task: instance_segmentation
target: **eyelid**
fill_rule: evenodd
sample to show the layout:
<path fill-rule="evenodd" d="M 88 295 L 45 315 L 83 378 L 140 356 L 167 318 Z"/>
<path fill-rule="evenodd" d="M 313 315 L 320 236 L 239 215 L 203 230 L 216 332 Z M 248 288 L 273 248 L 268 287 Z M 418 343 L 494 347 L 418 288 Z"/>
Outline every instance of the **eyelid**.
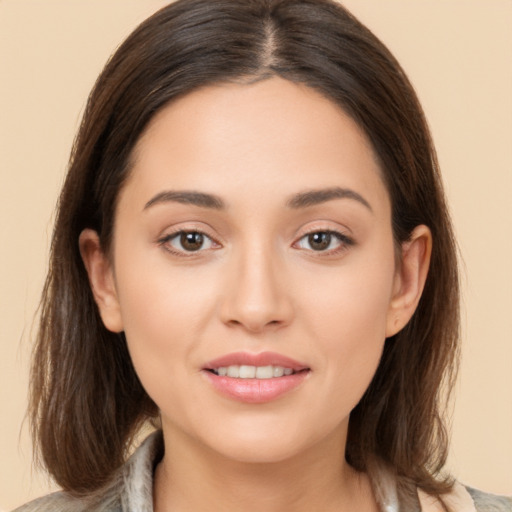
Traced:
<path fill-rule="evenodd" d="M 217 238 L 213 236 L 208 232 L 209 230 L 192 225 L 187 226 L 179 225 L 164 231 L 164 234 L 160 235 L 156 240 L 157 244 L 170 253 L 182 257 L 193 257 L 205 252 L 218 249 L 222 247 L 222 245 Z M 216 247 L 212 247 L 204 249 L 203 248 L 193 251 L 179 250 L 168 243 L 184 233 L 197 233 L 208 239 Z"/>
<path fill-rule="evenodd" d="M 187 225 L 186 223 L 181 223 L 163 231 L 162 235 L 158 236 L 156 243 L 164 249 L 174 255 L 185 257 L 193 257 L 205 252 L 219 249 L 223 247 L 223 243 L 219 241 L 219 237 L 211 234 L 211 230 L 208 226 L 204 227 L 193 223 Z M 292 243 L 292 247 L 313 254 L 318 257 L 334 256 L 343 251 L 356 244 L 355 240 L 351 234 L 351 230 L 345 227 L 328 225 L 323 221 L 299 230 Z M 212 247 L 202 248 L 195 251 L 181 250 L 170 246 L 169 242 L 184 233 L 197 233 L 202 235 L 211 242 Z M 298 247 L 299 242 L 310 235 L 316 233 L 329 233 L 339 241 L 339 245 L 333 249 L 317 250 Z"/>
<path fill-rule="evenodd" d="M 302 231 L 295 239 L 292 246 L 300 250 L 310 253 L 314 256 L 319 257 L 335 256 L 342 252 L 346 251 L 350 247 L 356 245 L 356 241 L 350 233 L 349 228 L 342 229 L 341 227 L 337 228 L 320 224 L 316 224 L 311 226 Z M 335 237 L 340 242 L 339 246 L 333 249 L 321 250 L 316 251 L 313 249 L 308 249 L 300 247 L 297 247 L 298 243 L 307 237 L 316 233 L 328 233 Z"/>

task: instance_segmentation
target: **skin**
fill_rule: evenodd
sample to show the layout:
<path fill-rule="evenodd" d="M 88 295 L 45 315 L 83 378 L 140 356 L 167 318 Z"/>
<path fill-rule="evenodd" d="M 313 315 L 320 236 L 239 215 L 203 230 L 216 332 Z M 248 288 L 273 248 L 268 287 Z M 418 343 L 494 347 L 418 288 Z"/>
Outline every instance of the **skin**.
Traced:
<path fill-rule="evenodd" d="M 95 232 L 85 229 L 79 243 L 102 318 L 108 330 L 125 332 L 130 353 L 143 386 L 161 410 L 166 453 L 155 474 L 155 510 L 198 511 L 215 504 L 215 510 L 368 510 L 378 510 L 366 476 L 356 473 L 343 458 L 350 412 L 360 399 L 375 373 L 387 337 L 396 333 L 409 321 L 419 300 L 428 268 L 432 236 L 426 226 L 418 226 L 398 257 L 392 234 L 390 200 L 369 141 L 351 118 L 330 101 L 305 86 L 274 78 L 249 85 L 227 84 L 206 87 L 181 98 L 158 113 L 136 146 L 133 171 L 120 195 L 116 214 L 112 254 L 104 255 Z M 212 359 L 237 351 L 258 353 L 270 350 L 305 363 L 311 371 L 296 389 L 266 404 L 246 404 L 217 393 L 201 370 Z M 215 195 L 224 205 L 223 209 L 185 204 L 161 193 L 191 191 Z M 290 206 L 291 199 L 304 192 L 339 188 L 352 193 L 309 205 Z M 198 251 L 186 251 L 176 233 L 182 231 L 205 233 L 204 244 Z M 318 251 L 308 234 L 334 232 L 328 247 Z"/>

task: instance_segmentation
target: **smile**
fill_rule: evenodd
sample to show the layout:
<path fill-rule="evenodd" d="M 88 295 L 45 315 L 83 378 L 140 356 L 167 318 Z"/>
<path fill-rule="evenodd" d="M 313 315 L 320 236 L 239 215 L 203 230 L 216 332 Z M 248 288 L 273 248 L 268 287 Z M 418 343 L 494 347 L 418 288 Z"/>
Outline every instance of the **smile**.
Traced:
<path fill-rule="evenodd" d="M 247 379 L 269 379 L 292 375 L 294 373 L 294 369 L 281 366 L 275 366 L 271 365 L 263 366 L 239 365 L 232 365 L 230 366 L 224 366 L 212 369 L 212 372 L 220 376 L 227 376 L 232 378 Z"/>
<path fill-rule="evenodd" d="M 229 399 L 244 403 L 259 404 L 272 401 L 296 389 L 305 382 L 311 373 L 311 369 L 306 365 L 282 355 L 268 352 L 256 354 L 244 352 L 240 352 L 227 355 L 210 362 L 203 369 L 203 374 L 216 392 Z"/>

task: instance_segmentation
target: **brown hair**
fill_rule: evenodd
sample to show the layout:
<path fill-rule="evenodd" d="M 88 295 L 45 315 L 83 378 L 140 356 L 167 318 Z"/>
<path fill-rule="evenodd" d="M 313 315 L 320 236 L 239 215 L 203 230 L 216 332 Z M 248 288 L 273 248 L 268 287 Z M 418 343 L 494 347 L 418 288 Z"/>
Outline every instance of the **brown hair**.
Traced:
<path fill-rule="evenodd" d="M 311 86 L 336 103 L 358 123 L 374 146 L 391 199 L 394 236 L 397 244 L 407 240 L 416 225 L 427 224 L 434 239 L 431 267 L 420 303 L 409 325 L 386 342 L 382 359 L 371 385 L 351 414 L 346 458 L 358 470 L 371 471 L 371 461 L 378 458 L 395 470 L 402 491 L 416 485 L 435 495 L 447 491 L 451 483 L 439 475 L 447 454 L 447 437 L 442 418 L 443 388 L 450 391 L 456 369 L 459 328 L 458 276 L 455 245 L 431 138 L 418 100 L 402 69 L 382 43 L 337 2 L 325 0 L 181 0 L 162 9 L 138 27 L 110 59 L 91 93 L 71 155 L 69 170 L 59 201 L 51 249 L 50 266 L 42 298 L 39 332 L 32 366 L 31 409 L 33 434 L 45 466 L 63 488 L 77 494 L 88 494 L 103 485 L 123 462 L 131 442 L 140 425 L 159 412 L 143 389 L 132 366 L 123 335 L 107 331 L 98 314 L 78 248 L 78 237 L 85 227 L 98 231 L 103 250 L 109 251 L 117 198 L 129 172 L 131 151 L 155 113 L 172 100 L 208 83 L 251 81 L 276 76 Z"/>

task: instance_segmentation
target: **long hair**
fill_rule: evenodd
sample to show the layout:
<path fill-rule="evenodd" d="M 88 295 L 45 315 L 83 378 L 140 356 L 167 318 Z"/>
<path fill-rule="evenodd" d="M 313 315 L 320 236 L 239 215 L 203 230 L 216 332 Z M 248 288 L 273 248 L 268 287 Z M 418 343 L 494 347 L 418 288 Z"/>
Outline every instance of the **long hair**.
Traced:
<path fill-rule="evenodd" d="M 78 238 L 84 228 L 97 230 L 103 250 L 110 251 L 117 198 L 130 171 L 132 150 L 155 113 L 177 98 L 208 84 L 232 82 L 245 83 L 276 76 L 309 86 L 330 99 L 354 119 L 372 142 L 391 201 L 393 233 L 397 245 L 407 240 L 415 226 L 423 223 L 431 229 L 434 241 L 430 270 L 419 306 L 405 329 L 386 341 L 380 365 L 366 393 L 351 414 L 345 458 L 358 470 L 372 472 L 371 460 L 379 460 L 393 468 L 403 489 L 417 486 L 432 494 L 444 493 L 451 485 L 440 473 L 447 455 L 447 436 L 443 421 L 443 406 L 454 379 L 457 363 L 459 328 L 459 300 L 456 249 L 432 142 L 419 102 L 402 68 L 382 43 L 337 2 L 325 0 L 178 0 L 153 15 L 135 30 L 110 59 L 92 90 L 72 151 L 67 177 L 60 196 L 52 241 L 49 271 L 42 297 L 39 330 L 32 366 L 31 403 L 32 432 L 42 461 L 57 483 L 74 494 L 89 494 L 106 483 L 124 460 L 134 435 L 145 421 L 157 415 L 157 408 L 141 386 L 131 362 L 123 335 L 109 332 L 102 324 L 79 252 Z"/>

